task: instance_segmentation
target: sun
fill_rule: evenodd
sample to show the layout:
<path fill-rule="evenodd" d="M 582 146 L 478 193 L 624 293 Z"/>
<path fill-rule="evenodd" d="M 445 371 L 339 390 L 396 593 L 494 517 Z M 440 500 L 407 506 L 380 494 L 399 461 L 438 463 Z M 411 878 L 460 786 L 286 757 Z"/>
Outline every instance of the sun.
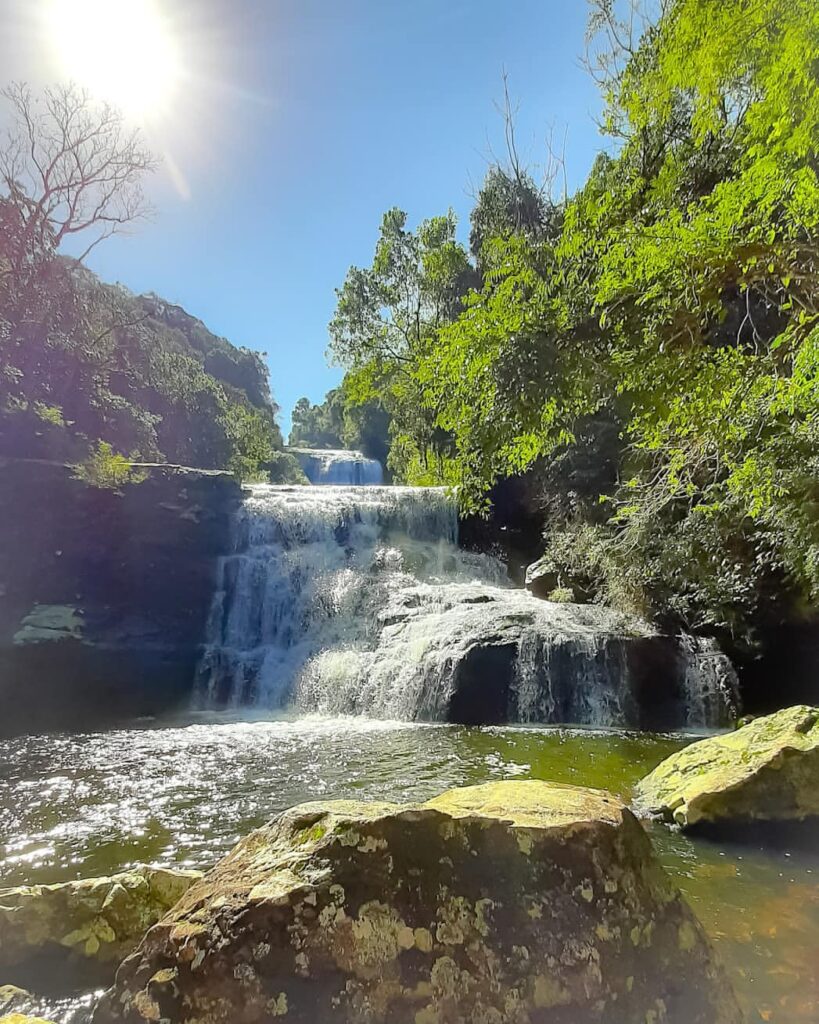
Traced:
<path fill-rule="evenodd" d="M 84 87 L 96 98 L 117 106 L 129 117 L 143 119 L 154 117 L 170 105 L 178 86 L 181 72 L 179 49 L 170 23 L 157 0 L 46 0 L 44 10 L 46 30 L 62 75 Z"/>

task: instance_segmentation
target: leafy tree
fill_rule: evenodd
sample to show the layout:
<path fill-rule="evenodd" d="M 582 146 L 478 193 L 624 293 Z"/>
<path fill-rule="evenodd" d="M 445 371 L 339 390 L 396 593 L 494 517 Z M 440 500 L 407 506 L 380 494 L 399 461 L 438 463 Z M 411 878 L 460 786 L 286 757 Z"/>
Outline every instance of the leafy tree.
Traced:
<path fill-rule="evenodd" d="M 442 326 L 456 317 L 473 274 L 466 251 L 455 238 L 456 222 L 453 214 L 425 220 L 414 233 L 406 229 L 406 214 L 396 208 L 385 213 L 371 268 L 351 268 L 338 295 L 337 311 L 330 325 L 331 356 L 350 371 L 344 385 L 347 407 L 378 402 L 390 417 L 393 439 L 388 463 L 400 478 L 423 484 L 436 478 L 443 470 L 445 436 L 435 422 L 435 409 L 430 410 L 416 366 L 434 346 Z"/>
<path fill-rule="evenodd" d="M 342 436 L 344 411 L 339 390 L 331 390 L 327 395 L 324 403 L 312 405 L 307 397 L 297 400 L 292 413 L 292 427 L 289 439 L 290 446 L 303 446 L 330 449 L 339 449 L 344 447 Z"/>
<path fill-rule="evenodd" d="M 643 8 L 629 2 L 625 19 L 609 0 L 593 0 L 589 61 L 605 93 L 603 127 L 616 141 L 614 152 L 599 156 L 583 189 L 544 218 L 533 184 L 512 171 L 491 170 L 473 213 L 473 253 L 483 275 L 478 287 L 458 300 L 432 328 L 414 331 L 403 306 L 371 300 L 369 271 L 354 279 L 365 315 L 341 335 L 351 373 L 345 387 L 392 402 L 393 465 L 403 461 L 407 477 L 424 478 L 418 452 L 432 451 L 443 460 L 430 476 L 459 482 L 465 508 L 483 508 L 495 482 L 538 468 L 548 520 L 546 546 L 563 588 L 733 637 L 753 639 L 755 624 L 815 608 L 819 595 L 819 303 L 819 9 L 812 0 L 669 0 Z M 606 472 L 582 471 L 590 489 L 571 502 L 561 493 L 590 454 Z M 589 423 L 607 426 L 588 440 Z M 399 301 L 414 293 L 395 288 Z"/>

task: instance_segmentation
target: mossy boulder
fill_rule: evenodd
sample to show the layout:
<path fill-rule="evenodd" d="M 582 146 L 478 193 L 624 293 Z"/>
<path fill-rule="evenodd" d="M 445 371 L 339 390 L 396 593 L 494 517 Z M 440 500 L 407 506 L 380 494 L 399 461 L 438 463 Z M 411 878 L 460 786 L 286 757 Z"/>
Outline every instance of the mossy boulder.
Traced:
<path fill-rule="evenodd" d="M 24 984 L 51 981 L 53 972 L 73 974 L 85 960 L 110 964 L 107 977 L 113 977 L 113 966 L 134 947 L 145 931 L 173 906 L 201 873 L 144 867 L 126 873 L 53 885 L 27 886 L 0 890 L 0 971 L 9 980 Z"/>
<path fill-rule="evenodd" d="M 699 741 L 670 756 L 638 784 L 635 802 L 639 808 L 685 827 L 766 821 L 793 821 L 819 815 L 819 708 L 798 705 L 752 721 L 733 732 Z"/>
<path fill-rule="evenodd" d="M 273 1022 L 383 1024 L 604 1024 L 733 1024 L 742 1020 L 732 992 L 696 919 L 656 861 L 645 833 L 633 815 L 615 797 L 595 791 L 526 780 L 450 791 L 420 807 L 343 801 L 304 804 L 287 811 L 245 839 L 181 899 L 118 970 L 115 984 L 97 1007 L 93 1023 L 165 1021 L 172 1024 L 267 1024 Z"/>

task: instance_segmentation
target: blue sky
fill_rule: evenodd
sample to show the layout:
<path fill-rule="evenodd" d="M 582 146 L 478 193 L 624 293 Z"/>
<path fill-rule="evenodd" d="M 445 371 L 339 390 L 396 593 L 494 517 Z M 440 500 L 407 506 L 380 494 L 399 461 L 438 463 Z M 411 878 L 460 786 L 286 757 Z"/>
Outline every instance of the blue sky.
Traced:
<path fill-rule="evenodd" d="M 333 312 L 335 295 L 349 265 L 370 263 L 382 212 L 396 204 L 408 212 L 411 223 L 453 207 L 466 240 L 472 188 L 483 178 L 492 149 L 502 151 L 502 123 L 493 105 L 501 96 L 504 67 L 519 108 L 517 119 L 520 148 L 533 165 L 544 161 L 550 126 L 561 145 L 565 129 L 569 189 L 579 186 L 603 143 L 593 122 L 601 107 L 597 89 L 580 66 L 587 6 L 582 0 L 411 0 L 163 0 L 188 73 L 170 107 L 146 127 L 153 147 L 165 158 L 149 189 L 158 215 L 130 237 L 110 240 L 93 254 L 89 264 L 107 280 L 118 280 L 137 292 L 151 290 L 182 306 L 232 342 L 267 352 L 273 391 L 287 429 L 291 407 L 302 394 L 317 402 L 341 378 L 341 370 L 326 365 L 327 324 Z M 0 57 L 9 77 L 41 84 L 57 77 L 52 52 L 32 11 L 40 0 L 3 0 L 2 6 L 18 4 L 0 44 Z"/>

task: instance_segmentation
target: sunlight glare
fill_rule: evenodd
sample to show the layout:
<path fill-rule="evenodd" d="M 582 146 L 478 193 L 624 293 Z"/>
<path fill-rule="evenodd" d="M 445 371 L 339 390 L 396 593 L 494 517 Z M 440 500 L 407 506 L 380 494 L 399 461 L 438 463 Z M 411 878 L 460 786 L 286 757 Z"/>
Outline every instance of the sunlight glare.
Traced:
<path fill-rule="evenodd" d="M 181 73 L 178 47 L 171 28 L 157 0 L 47 0 L 45 8 L 46 30 L 63 74 L 87 89 L 97 98 L 119 107 L 127 116 L 143 119 L 158 115 L 171 101 Z"/>

